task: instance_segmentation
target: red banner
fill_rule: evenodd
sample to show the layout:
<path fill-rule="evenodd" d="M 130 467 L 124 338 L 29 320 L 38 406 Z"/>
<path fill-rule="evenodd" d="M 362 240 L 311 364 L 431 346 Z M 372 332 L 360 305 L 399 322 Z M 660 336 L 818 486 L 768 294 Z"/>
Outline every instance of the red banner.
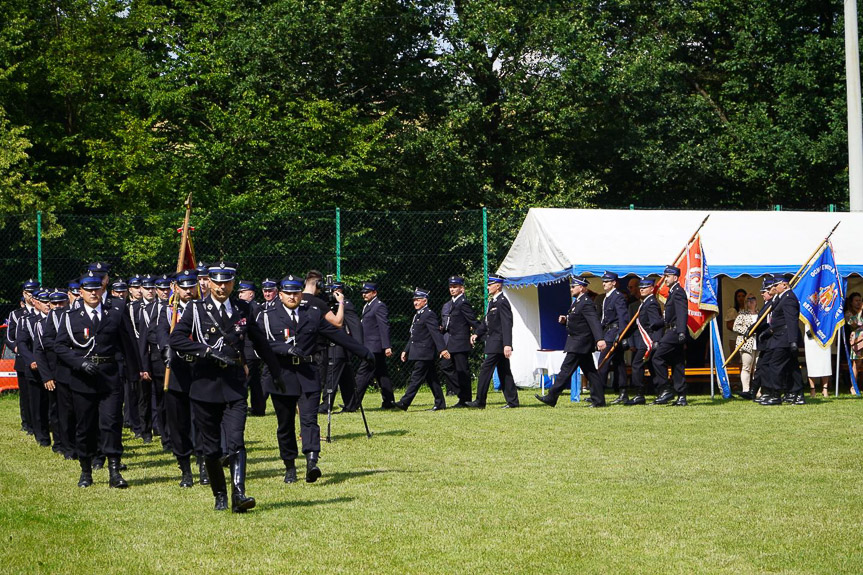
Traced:
<path fill-rule="evenodd" d="M 704 269 L 704 258 L 699 234 L 694 240 L 675 264 L 681 271 L 679 282 L 686 292 L 688 303 L 688 316 L 687 325 L 690 335 L 696 339 L 719 310 L 715 304 L 705 302 L 703 281 Z M 669 288 L 663 284 L 658 291 L 658 297 L 664 304 Z"/>

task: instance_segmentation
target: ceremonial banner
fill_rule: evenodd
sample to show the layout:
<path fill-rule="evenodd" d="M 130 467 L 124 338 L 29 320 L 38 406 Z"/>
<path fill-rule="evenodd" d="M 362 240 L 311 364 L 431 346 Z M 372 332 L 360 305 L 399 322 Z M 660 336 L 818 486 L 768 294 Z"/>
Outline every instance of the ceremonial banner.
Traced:
<path fill-rule="evenodd" d="M 818 344 L 823 348 L 829 347 L 835 338 L 838 328 L 844 324 L 844 300 L 841 279 L 836 266 L 833 250 L 830 242 L 825 242 L 820 251 L 801 274 L 793 290 L 800 303 L 800 318 L 809 328 Z"/>
<path fill-rule="evenodd" d="M 725 360 L 722 343 L 715 317 L 710 323 L 712 335 L 712 343 L 714 358 L 714 365 L 718 379 L 723 398 L 728 399 L 731 397 L 731 391 L 729 378 L 725 366 Z"/>
<path fill-rule="evenodd" d="M 690 334 L 693 338 L 697 338 L 718 311 L 717 287 L 716 281 L 710 277 L 706 256 L 700 242 L 700 235 L 696 235 L 675 264 L 681 271 L 680 284 L 686 292 L 688 303 L 688 315 L 687 326 Z M 658 297 L 664 304 L 669 289 L 663 283 L 658 292 Z"/>

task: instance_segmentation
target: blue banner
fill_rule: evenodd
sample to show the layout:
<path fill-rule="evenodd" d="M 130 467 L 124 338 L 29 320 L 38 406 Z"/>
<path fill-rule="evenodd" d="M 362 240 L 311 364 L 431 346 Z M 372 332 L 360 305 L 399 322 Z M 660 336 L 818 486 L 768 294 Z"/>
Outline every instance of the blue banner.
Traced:
<path fill-rule="evenodd" d="M 726 368 L 724 367 L 725 361 L 722 342 L 717 325 L 716 317 L 710 322 L 711 328 L 711 341 L 714 357 L 714 366 L 723 398 L 728 399 L 731 397 L 731 392 L 730 383 Z"/>
<path fill-rule="evenodd" d="M 801 275 L 793 290 L 800 303 L 800 318 L 803 323 L 807 324 L 815 339 L 821 347 L 826 348 L 831 345 L 836 335 L 838 328 L 844 324 L 844 301 L 841 279 L 837 269 L 832 248 L 829 242 L 825 242 L 824 246 Z"/>
<path fill-rule="evenodd" d="M 846 330 L 842 329 L 840 333 L 842 334 L 842 339 L 849 364 L 849 374 L 851 382 L 852 387 L 855 393 L 859 395 L 860 392 L 857 383 L 853 368 L 850 367 L 851 362 L 855 360 L 851 360 L 851 354 L 849 346 L 849 338 L 844 336 Z"/>

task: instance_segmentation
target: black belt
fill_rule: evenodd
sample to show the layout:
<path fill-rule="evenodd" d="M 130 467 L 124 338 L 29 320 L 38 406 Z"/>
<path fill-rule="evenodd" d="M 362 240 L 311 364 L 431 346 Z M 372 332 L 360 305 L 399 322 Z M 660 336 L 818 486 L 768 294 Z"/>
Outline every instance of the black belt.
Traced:
<path fill-rule="evenodd" d="M 675 330 L 676 328 L 676 323 L 666 323 L 665 326 L 666 330 Z"/>
<path fill-rule="evenodd" d="M 90 356 L 85 358 L 92 363 L 97 365 L 101 364 L 116 363 L 117 361 L 115 357 L 111 356 Z"/>
<path fill-rule="evenodd" d="M 315 358 L 312 356 L 298 356 L 292 355 L 288 356 L 292 365 L 299 365 L 305 363 L 311 363 L 315 362 Z"/>

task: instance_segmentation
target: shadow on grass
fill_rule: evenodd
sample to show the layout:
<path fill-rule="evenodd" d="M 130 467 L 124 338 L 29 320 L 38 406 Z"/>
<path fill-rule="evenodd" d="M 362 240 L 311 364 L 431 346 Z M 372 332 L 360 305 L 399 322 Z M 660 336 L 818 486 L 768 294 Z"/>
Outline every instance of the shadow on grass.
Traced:
<path fill-rule="evenodd" d="M 273 503 L 258 503 L 256 506 L 256 513 L 266 512 L 272 510 L 277 510 L 285 508 L 312 507 L 322 505 L 344 503 L 348 503 L 354 501 L 356 497 L 347 497 L 343 496 L 334 498 L 318 500 L 299 500 L 285 501 Z"/>
<path fill-rule="evenodd" d="M 324 485 L 336 485 L 355 478 L 387 473 L 412 473 L 412 471 L 387 469 L 378 469 L 376 470 L 367 470 L 347 472 L 337 472 L 323 478 L 321 482 Z"/>
<path fill-rule="evenodd" d="M 380 431 L 378 432 L 371 430 L 373 438 L 377 436 L 386 436 L 399 437 L 407 435 L 410 431 L 402 429 L 396 429 L 394 430 Z M 333 434 L 331 437 L 333 441 L 340 439 L 354 439 L 360 437 L 366 437 L 365 431 L 357 432 L 341 434 Z"/>

